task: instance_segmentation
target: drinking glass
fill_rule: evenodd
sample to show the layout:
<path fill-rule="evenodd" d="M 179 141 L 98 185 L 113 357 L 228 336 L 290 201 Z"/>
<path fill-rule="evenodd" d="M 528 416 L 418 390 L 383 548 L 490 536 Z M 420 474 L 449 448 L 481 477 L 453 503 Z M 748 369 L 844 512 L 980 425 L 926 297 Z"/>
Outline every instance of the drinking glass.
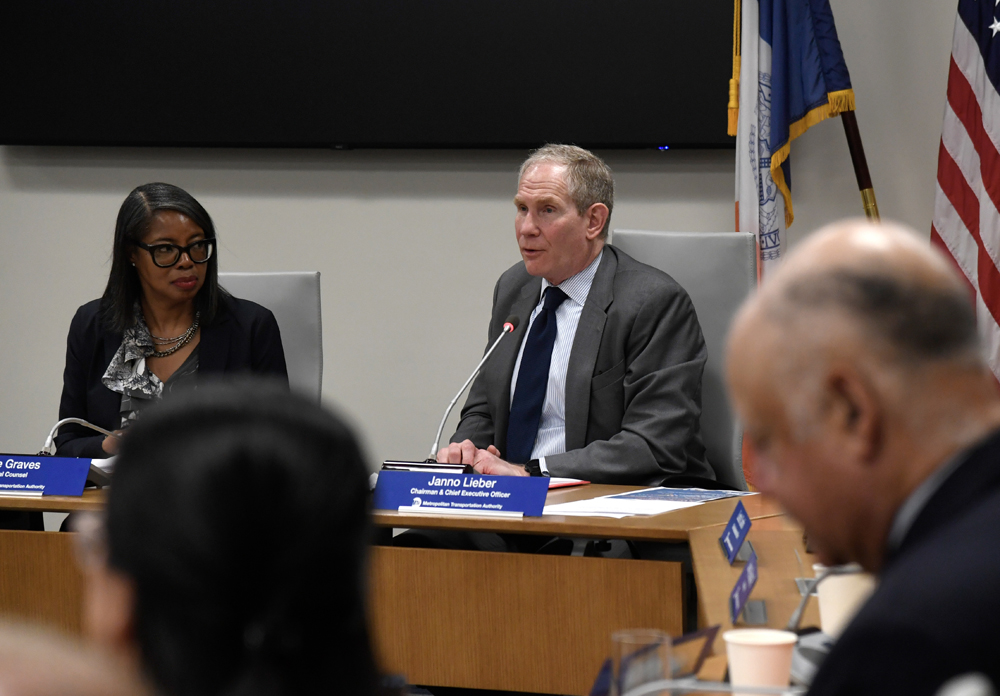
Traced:
<path fill-rule="evenodd" d="M 612 692 L 615 696 L 624 696 L 629 690 L 645 684 L 671 678 L 673 671 L 672 664 L 671 639 L 665 632 L 654 629 L 632 629 L 615 632 L 612 636 L 613 649 L 612 654 L 613 665 Z M 657 694 L 669 694 L 669 691 L 662 691 Z"/>

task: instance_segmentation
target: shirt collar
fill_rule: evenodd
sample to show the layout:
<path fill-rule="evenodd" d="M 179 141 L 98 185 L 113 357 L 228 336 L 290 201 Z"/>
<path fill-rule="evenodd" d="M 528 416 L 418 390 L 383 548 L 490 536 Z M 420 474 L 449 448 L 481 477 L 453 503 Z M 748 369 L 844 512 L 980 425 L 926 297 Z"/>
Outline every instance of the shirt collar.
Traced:
<path fill-rule="evenodd" d="M 584 306 L 605 250 L 603 248 L 597 257 L 582 271 L 564 281 L 557 286 L 572 300 L 581 306 Z M 553 285 L 543 277 L 541 291 L 543 298 L 546 289 Z"/>
<path fill-rule="evenodd" d="M 886 546 L 890 552 L 898 551 L 904 540 L 918 517 L 929 501 L 956 469 L 969 458 L 969 450 L 965 450 L 958 453 L 937 469 L 918 486 L 907 498 L 897 511 L 890 528 Z"/>

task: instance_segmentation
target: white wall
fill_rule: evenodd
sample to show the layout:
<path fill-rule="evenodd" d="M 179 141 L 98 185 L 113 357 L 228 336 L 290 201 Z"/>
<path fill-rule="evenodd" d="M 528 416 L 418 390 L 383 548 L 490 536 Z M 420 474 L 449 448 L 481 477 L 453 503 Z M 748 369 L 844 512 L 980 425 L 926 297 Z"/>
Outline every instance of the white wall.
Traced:
<path fill-rule="evenodd" d="M 900 219 L 929 237 L 935 184 L 938 149 L 944 109 L 953 29 L 958 2 L 942 0 L 830 0 L 856 96 L 858 121 L 882 217 Z M 840 120 L 819 124 L 792 144 L 792 178 L 796 220 L 788 235 L 792 244 L 814 229 L 842 215 L 858 215 L 863 213 Z"/>
<path fill-rule="evenodd" d="M 0 147 L 0 451 L 36 452 L 57 413 L 68 323 L 77 306 L 100 295 L 106 280 L 114 220 L 124 196 L 137 184 L 160 179 L 187 188 L 206 206 L 217 224 L 223 271 L 314 270 L 322 271 L 325 356 L 324 397 L 353 420 L 365 438 L 372 463 L 387 457 L 424 457 L 443 408 L 483 350 L 493 285 L 499 273 L 518 259 L 511 221 L 516 168 L 525 153 L 508 151 L 265 151 Z M 858 118 L 883 216 L 901 219 L 925 233 L 929 228 L 955 3 L 926 0 L 833 0 L 832 4 L 857 95 Z M 733 151 L 608 152 L 601 153 L 616 172 L 617 197 L 613 227 L 730 231 L 733 225 Z M 862 212 L 841 125 L 835 121 L 818 125 L 792 146 L 793 190 L 797 219 L 788 236 L 793 243 L 824 222 Z M 720 109 L 728 86 L 721 84 Z"/>

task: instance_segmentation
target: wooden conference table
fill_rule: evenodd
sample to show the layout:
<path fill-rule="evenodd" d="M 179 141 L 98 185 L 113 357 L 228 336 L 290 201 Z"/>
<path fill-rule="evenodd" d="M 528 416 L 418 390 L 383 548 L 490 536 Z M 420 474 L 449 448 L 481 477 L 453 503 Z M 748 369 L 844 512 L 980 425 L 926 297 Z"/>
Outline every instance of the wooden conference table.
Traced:
<path fill-rule="evenodd" d="M 403 548 L 375 546 L 371 558 L 371 608 L 374 642 L 384 670 L 405 674 L 410 683 L 563 694 L 587 694 L 603 658 L 610 652 L 610 633 L 621 628 L 654 627 L 678 636 L 683 630 L 684 593 L 681 562 Z M 686 547 L 700 529 L 717 538 L 737 502 L 730 498 L 657 516 L 618 519 L 553 516 L 515 519 L 375 511 L 374 520 L 378 527 L 451 529 L 664 543 Z M 72 557 L 72 535 L 42 532 L 0 531 L 0 613 L 41 621 L 75 632 L 80 630 L 81 578 Z M 87 490 L 82 498 L 0 498 L 0 509 L 59 511 L 101 510 L 105 493 Z M 629 491 L 637 487 L 589 485 L 549 492 L 549 504 Z M 742 498 L 751 519 L 758 520 L 782 515 L 776 504 L 759 495 Z"/>

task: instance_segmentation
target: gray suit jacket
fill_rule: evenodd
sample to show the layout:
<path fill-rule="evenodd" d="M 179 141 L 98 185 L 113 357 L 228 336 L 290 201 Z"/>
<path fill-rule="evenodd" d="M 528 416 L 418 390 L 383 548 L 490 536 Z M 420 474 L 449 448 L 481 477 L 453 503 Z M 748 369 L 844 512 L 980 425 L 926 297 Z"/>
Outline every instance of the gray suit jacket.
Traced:
<path fill-rule="evenodd" d="M 566 453 L 545 457 L 551 475 L 574 477 L 602 483 L 661 485 L 673 476 L 692 475 L 714 479 L 700 435 L 701 385 L 707 352 L 695 310 L 685 290 L 665 273 L 638 262 L 619 250 L 607 245 L 578 324 L 568 367 L 566 390 Z M 509 314 L 521 319 L 517 329 L 501 343 L 473 384 L 452 443 L 469 439 L 482 449 L 492 444 L 505 453 L 513 370 L 531 313 L 540 297 L 542 279 L 530 276 L 521 262 L 502 274 L 495 288 L 488 345 L 493 344 Z"/>

